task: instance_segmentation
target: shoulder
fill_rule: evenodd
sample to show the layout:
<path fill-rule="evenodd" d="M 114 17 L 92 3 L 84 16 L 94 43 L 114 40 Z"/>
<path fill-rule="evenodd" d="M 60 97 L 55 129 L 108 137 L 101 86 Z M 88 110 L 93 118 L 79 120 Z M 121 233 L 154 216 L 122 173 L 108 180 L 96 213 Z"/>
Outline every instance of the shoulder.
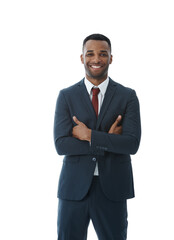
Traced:
<path fill-rule="evenodd" d="M 59 91 L 63 94 L 68 95 L 74 93 L 75 94 L 81 84 L 82 85 L 84 83 L 84 79 L 82 79 L 82 80 L 68 87 L 61 90 Z"/>
<path fill-rule="evenodd" d="M 129 87 L 127 87 L 115 81 L 110 78 L 110 84 L 111 84 L 116 86 L 117 92 L 119 92 L 121 94 L 131 95 L 135 93 L 135 90 Z"/>

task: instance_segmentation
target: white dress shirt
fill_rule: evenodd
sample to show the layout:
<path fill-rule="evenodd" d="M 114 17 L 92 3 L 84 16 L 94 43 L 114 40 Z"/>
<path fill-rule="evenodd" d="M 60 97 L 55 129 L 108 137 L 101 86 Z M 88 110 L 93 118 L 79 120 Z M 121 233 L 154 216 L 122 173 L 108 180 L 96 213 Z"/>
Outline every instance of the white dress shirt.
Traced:
<path fill-rule="evenodd" d="M 109 77 L 107 77 L 107 79 L 100 84 L 101 85 L 96 86 L 92 84 L 89 80 L 88 81 L 86 77 L 84 81 L 84 82 L 87 90 L 89 94 L 91 100 L 92 102 L 92 88 L 99 88 L 100 90 L 99 94 L 98 95 L 98 116 L 100 112 L 100 111 L 104 98 L 106 90 L 108 86 L 109 81 Z M 96 167 L 94 173 L 95 176 L 98 176 L 99 174 L 98 167 L 98 163 L 96 163 Z"/>

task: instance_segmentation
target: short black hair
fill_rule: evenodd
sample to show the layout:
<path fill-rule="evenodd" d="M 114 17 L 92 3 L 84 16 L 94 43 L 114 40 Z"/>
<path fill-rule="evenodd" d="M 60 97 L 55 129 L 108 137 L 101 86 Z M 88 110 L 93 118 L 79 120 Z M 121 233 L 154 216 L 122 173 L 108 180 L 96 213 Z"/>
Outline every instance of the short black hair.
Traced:
<path fill-rule="evenodd" d="M 111 43 L 110 39 L 105 36 L 101 34 L 92 34 L 88 36 L 84 39 L 83 44 L 83 49 L 85 44 L 88 40 L 95 40 L 106 41 L 108 44 L 110 48 L 110 52 L 111 50 Z"/>

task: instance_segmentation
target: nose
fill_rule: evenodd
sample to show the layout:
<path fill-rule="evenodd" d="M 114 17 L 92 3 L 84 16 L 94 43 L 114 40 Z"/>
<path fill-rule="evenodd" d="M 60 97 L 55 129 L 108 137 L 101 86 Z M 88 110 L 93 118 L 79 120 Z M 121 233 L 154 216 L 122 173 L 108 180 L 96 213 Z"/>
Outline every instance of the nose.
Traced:
<path fill-rule="evenodd" d="M 100 62 L 100 56 L 96 55 L 95 55 L 93 59 L 93 62 L 96 64 Z"/>

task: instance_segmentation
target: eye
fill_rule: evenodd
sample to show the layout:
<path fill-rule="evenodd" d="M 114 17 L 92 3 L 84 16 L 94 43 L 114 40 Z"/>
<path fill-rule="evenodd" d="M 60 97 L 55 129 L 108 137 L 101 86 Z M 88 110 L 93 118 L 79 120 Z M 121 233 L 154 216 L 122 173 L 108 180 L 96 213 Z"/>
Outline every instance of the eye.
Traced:
<path fill-rule="evenodd" d="M 104 53 L 103 53 L 101 54 L 100 55 L 100 56 L 105 57 L 109 56 L 108 55 Z"/>
<path fill-rule="evenodd" d="M 86 56 L 90 56 L 89 57 L 94 55 L 92 53 L 88 53 L 87 55 L 86 53 Z"/>

